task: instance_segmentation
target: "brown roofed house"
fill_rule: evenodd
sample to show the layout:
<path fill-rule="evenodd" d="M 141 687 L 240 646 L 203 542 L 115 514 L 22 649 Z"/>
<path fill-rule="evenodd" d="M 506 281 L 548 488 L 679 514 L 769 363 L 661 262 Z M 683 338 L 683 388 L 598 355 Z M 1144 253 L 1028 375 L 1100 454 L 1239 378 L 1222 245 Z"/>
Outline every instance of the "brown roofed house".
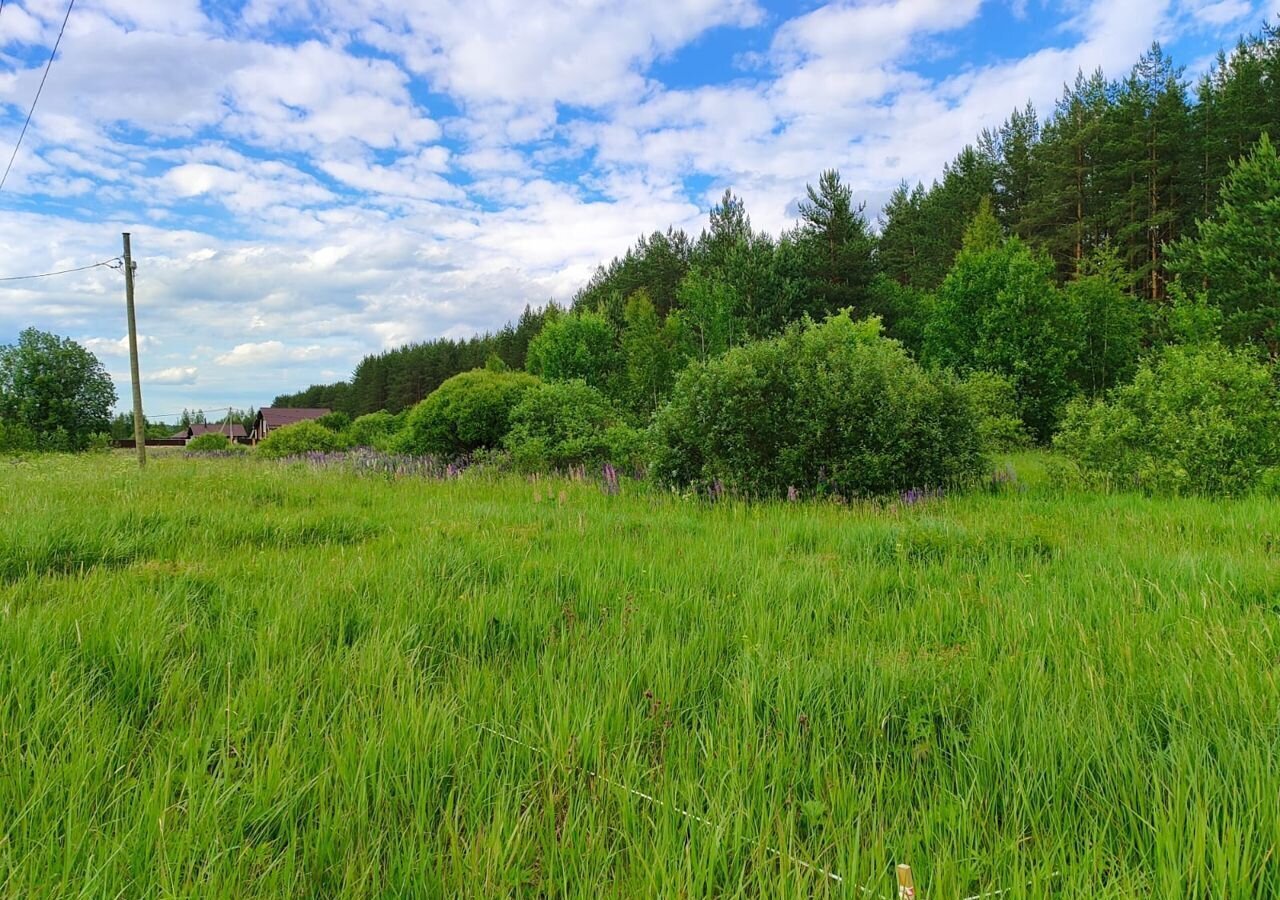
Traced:
<path fill-rule="evenodd" d="M 249 436 L 254 444 L 268 435 L 272 430 L 304 421 L 317 419 L 329 414 L 331 410 L 327 408 L 282 408 L 269 407 L 259 409 L 252 429 Z"/>
<path fill-rule="evenodd" d="M 213 433 L 226 435 L 233 442 L 247 438 L 247 433 L 245 427 L 238 423 L 230 424 L 223 422 L 192 424 L 173 433 L 172 438 L 189 440 L 207 434 Z"/>

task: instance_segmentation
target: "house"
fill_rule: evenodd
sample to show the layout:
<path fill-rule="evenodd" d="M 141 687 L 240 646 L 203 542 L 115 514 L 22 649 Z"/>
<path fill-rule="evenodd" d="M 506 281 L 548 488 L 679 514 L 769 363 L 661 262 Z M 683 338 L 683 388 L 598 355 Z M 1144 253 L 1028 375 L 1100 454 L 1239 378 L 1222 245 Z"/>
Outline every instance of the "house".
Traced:
<path fill-rule="evenodd" d="M 207 434 L 213 433 L 226 435 L 231 441 L 236 442 L 242 441 L 248 437 L 245 427 L 238 423 L 229 424 L 225 422 L 192 424 L 173 433 L 171 437 L 175 439 L 183 439 L 187 440 Z"/>
<path fill-rule="evenodd" d="M 251 442 L 256 443 L 268 435 L 272 430 L 304 421 L 315 420 L 331 413 L 329 408 L 286 408 L 266 407 L 258 410 L 253 426 L 249 434 Z"/>

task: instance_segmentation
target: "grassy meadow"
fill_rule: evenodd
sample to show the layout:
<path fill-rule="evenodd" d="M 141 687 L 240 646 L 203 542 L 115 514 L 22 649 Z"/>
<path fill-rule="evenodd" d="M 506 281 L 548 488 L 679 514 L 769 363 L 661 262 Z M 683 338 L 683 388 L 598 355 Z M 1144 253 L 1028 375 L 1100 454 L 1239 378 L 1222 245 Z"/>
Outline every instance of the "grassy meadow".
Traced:
<path fill-rule="evenodd" d="M 1017 483 L 1002 490 L 910 504 L 714 503 L 680 499 L 631 481 L 612 497 L 597 482 L 468 473 L 455 481 L 380 478 L 246 459 L 155 458 L 144 474 L 119 455 L 0 462 L 0 895 L 115 897 L 893 896 L 892 864 L 911 863 L 922 898 L 952 900 L 1006 889 L 1002 897 L 1266 897 L 1280 894 L 1280 504 L 1262 499 L 1225 501 L 1063 494 L 1043 481 L 1041 456 L 1016 457 Z"/>

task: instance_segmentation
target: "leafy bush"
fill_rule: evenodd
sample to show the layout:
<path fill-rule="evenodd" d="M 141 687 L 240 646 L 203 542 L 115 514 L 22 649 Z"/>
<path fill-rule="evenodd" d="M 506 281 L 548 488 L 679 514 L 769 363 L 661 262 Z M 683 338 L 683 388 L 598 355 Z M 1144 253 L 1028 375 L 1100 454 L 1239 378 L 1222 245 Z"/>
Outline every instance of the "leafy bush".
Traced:
<path fill-rule="evenodd" d="M 436 455 L 455 458 L 480 449 L 499 447 L 508 430 L 511 412 L 529 390 L 541 383 L 536 377 L 520 372 L 496 372 L 484 369 L 477 369 L 451 377 L 408 413 L 404 428 L 396 442 L 396 448 L 401 452 Z"/>
<path fill-rule="evenodd" d="M 187 452 L 218 452 L 231 450 L 235 446 L 225 434 L 214 432 L 209 432 L 193 438 L 188 441 L 185 448 Z"/>
<path fill-rule="evenodd" d="M 341 436 L 314 421 L 309 420 L 282 427 L 272 431 L 257 445 L 257 452 L 263 457 L 273 459 L 296 456 L 312 452 L 330 452 L 345 449 L 345 443 Z"/>
<path fill-rule="evenodd" d="M 338 433 L 345 431 L 352 423 L 352 419 L 347 413 L 340 411 L 335 411 L 324 415 L 315 420 L 317 423 L 333 432 Z"/>
<path fill-rule="evenodd" d="M 610 442 L 607 432 L 620 423 L 621 417 L 614 405 L 598 390 L 579 380 L 541 384 L 529 390 L 511 413 L 511 427 L 504 442 L 516 463 L 525 468 L 561 468 L 604 461 L 610 456 Z"/>
<path fill-rule="evenodd" d="M 1018 413 L 1018 399 L 1015 385 L 1009 377 L 986 371 L 972 372 L 963 382 L 963 387 L 973 409 L 976 427 L 984 449 L 991 452 L 1005 452 L 1027 446 L 1031 440 Z"/>
<path fill-rule="evenodd" d="M 1257 487 L 1268 468 L 1280 464 L 1280 397 L 1268 369 L 1246 356 L 1214 344 L 1170 347 L 1142 365 L 1132 383 L 1110 391 L 1105 399 L 1090 403 L 1079 399 L 1071 405 L 1055 444 L 1078 464 L 1087 479 L 1159 493 L 1234 494 Z"/>
<path fill-rule="evenodd" d="M 846 312 L 818 324 L 795 325 L 780 338 L 745 345 L 707 363 L 691 365 L 679 378 L 671 402 L 659 413 L 655 425 L 655 473 L 663 480 L 678 485 L 722 483 L 755 496 L 784 496 L 790 487 L 807 492 L 832 492 L 847 496 L 875 495 L 916 487 L 937 487 L 970 479 L 982 470 L 981 443 L 969 397 L 962 385 L 947 374 L 924 372 L 896 342 L 883 337 L 877 318 L 853 322 Z"/>
<path fill-rule="evenodd" d="M 529 371 L 549 381 L 556 381 L 580 379 L 598 388 L 609 389 L 623 365 L 614 328 L 602 314 L 584 311 L 551 318 L 529 344 L 526 365 Z"/>
<path fill-rule="evenodd" d="M 15 422 L 0 420 L 0 453 L 18 453 L 35 451 L 37 447 L 37 439 L 34 431 L 22 424 Z"/>
<path fill-rule="evenodd" d="M 357 417 L 346 430 L 347 441 L 353 446 L 367 447 L 384 451 L 390 449 L 393 440 L 402 427 L 405 419 L 403 414 L 393 415 L 385 411 L 380 411 Z"/>

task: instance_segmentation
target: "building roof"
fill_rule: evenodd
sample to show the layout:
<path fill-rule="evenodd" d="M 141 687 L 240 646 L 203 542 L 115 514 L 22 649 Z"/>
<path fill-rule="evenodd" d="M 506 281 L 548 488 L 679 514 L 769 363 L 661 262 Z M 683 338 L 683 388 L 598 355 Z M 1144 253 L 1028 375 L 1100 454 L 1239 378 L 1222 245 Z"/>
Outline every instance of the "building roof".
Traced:
<path fill-rule="evenodd" d="M 218 433 L 226 435 L 231 438 L 246 437 L 248 432 L 241 423 L 234 423 L 229 426 L 226 422 L 216 422 L 214 423 L 199 423 L 185 427 L 174 432 L 173 437 L 177 438 L 184 437 L 196 437 L 209 433 Z"/>
<path fill-rule="evenodd" d="M 277 428 L 303 421 L 316 419 L 329 414 L 331 410 L 327 408 L 285 408 L 267 407 L 259 409 L 259 415 L 266 426 L 270 428 Z"/>

